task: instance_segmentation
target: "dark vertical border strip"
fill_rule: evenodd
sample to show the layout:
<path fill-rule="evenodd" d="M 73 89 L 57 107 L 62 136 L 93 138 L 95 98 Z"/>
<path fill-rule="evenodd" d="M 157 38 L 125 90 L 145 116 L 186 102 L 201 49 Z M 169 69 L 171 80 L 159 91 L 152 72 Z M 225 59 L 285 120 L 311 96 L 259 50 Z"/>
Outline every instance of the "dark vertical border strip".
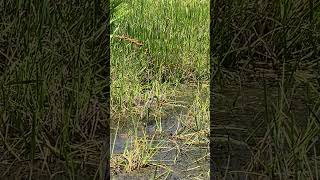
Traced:
<path fill-rule="evenodd" d="M 214 106 L 213 89 L 214 85 L 214 69 L 213 58 L 214 52 L 216 48 L 214 41 L 214 35 L 215 37 L 214 31 L 214 27 L 217 21 L 217 14 L 216 16 L 217 10 L 217 0 L 210 0 L 210 48 L 210 108 L 209 106 L 210 114 L 210 179 L 216 180 L 216 165 L 215 165 L 213 157 L 214 151 L 213 132 L 214 122 L 213 110 Z"/>
<path fill-rule="evenodd" d="M 100 54 L 106 55 L 99 58 L 99 66 L 103 68 L 102 72 L 102 76 L 105 80 L 106 85 L 104 87 L 102 91 L 102 103 L 106 105 L 105 109 L 106 111 L 106 127 L 105 131 L 106 139 L 104 144 L 102 148 L 101 157 L 101 162 L 102 162 L 100 170 L 100 180 L 106 180 L 110 179 L 110 82 L 111 84 L 110 75 L 110 0 L 105 0 L 107 10 L 107 14 L 103 14 L 103 8 L 101 0 L 95 0 L 95 14 L 96 18 L 102 18 L 97 25 L 97 29 L 101 28 L 105 28 L 100 38 L 98 38 L 96 43 L 97 45 L 102 43 L 104 48 L 105 53 L 103 52 Z"/>
<path fill-rule="evenodd" d="M 108 7 L 107 16 L 107 42 L 107 69 L 108 77 L 107 82 L 108 86 L 107 87 L 107 93 L 108 91 L 107 98 L 108 98 L 107 101 L 108 108 L 107 119 L 108 120 L 107 127 L 107 153 L 106 168 L 107 166 L 105 173 L 106 173 L 104 177 L 105 180 L 110 179 L 110 119 L 110 87 L 111 83 L 110 76 L 110 58 L 111 60 L 110 53 L 110 2 L 111 1 L 107 0 L 107 9 Z"/>
<path fill-rule="evenodd" d="M 214 155 L 215 151 L 214 149 L 215 145 L 214 138 L 214 128 L 216 121 L 215 122 L 214 112 L 214 108 L 216 108 L 216 104 L 214 96 L 214 90 L 217 82 L 215 78 L 219 69 L 214 63 L 214 58 L 218 58 L 215 56 L 219 56 L 219 53 L 217 53 L 218 49 L 217 39 L 219 35 L 219 23 L 218 18 L 220 14 L 219 14 L 221 10 L 223 1 L 215 0 L 210 0 L 210 108 L 209 106 L 210 114 L 210 179 L 215 180 L 218 178 L 217 173 L 218 168 L 216 162 L 215 164 Z"/>
<path fill-rule="evenodd" d="M 107 2 L 107 9 L 108 7 L 107 13 L 106 34 L 106 42 L 107 50 L 106 48 L 107 53 L 106 62 L 106 72 L 107 79 L 106 81 L 107 85 L 105 90 L 106 94 L 107 110 L 107 130 L 106 128 L 107 134 L 106 145 L 105 147 L 106 149 L 105 164 L 104 180 L 106 180 L 110 179 L 110 121 L 111 123 L 110 114 L 110 87 L 111 83 L 110 76 L 110 33 L 110 0 L 106 0 Z M 99 1 L 101 0 L 97 0 Z"/>

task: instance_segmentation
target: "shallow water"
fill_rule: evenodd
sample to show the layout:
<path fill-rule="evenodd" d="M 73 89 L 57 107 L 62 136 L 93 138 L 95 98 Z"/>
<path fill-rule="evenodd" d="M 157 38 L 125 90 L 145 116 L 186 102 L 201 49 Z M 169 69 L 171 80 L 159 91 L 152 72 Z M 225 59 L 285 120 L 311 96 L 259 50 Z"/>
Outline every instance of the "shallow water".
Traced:
<path fill-rule="evenodd" d="M 213 127 L 214 135 L 214 153 L 212 157 L 217 177 L 224 177 L 225 170 L 232 171 L 242 171 L 246 170 L 246 166 L 252 157 L 252 148 L 256 144 L 255 139 L 260 138 L 265 134 L 267 124 L 265 120 L 265 103 L 264 84 L 257 82 L 251 82 L 241 86 L 237 83 L 232 83 L 226 86 L 222 89 L 214 89 L 214 105 L 213 118 L 215 126 Z M 172 160 L 177 154 L 177 149 L 173 143 L 166 143 L 167 148 L 158 153 L 154 158 L 155 161 L 171 165 L 173 172 L 166 179 L 191 179 L 200 175 L 199 179 L 209 179 L 207 175 L 210 166 L 208 157 L 196 163 L 193 162 L 200 158 L 205 154 L 208 154 L 208 147 L 183 147 L 176 162 L 173 164 Z M 309 117 L 303 99 L 304 87 L 299 87 L 290 99 L 291 107 L 290 111 L 292 111 L 296 119 L 305 120 Z M 178 115 L 185 113 L 182 108 L 161 121 L 164 137 L 163 135 L 162 140 L 167 140 L 170 135 L 175 135 L 177 128 L 178 130 L 181 126 L 177 120 Z M 121 174 L 113 175 L 113 179 L 124 179 L 129 176 L 132 179 L 151 179 L 162 172 L 154 167 L 149 167 L 141 170 L 141 171 L 129 174 Z M 270 106 L 274 106 L 280 95 L 279 84 L 275 83 L 266 84 L 267 92 L 266 96 Z M 122 153 L 128 138 L 126 134 L 126 129 L 119 133 L 115 146 L 114 153 Z M 232 175 L 228 175 L 226 179 L 245 179 L 245 173 L 233 173 Z M 155 131 L 156 123 L 151 121 L 147 126 L 147 134 L 152 135 Z M 269 119 L 276 113 L 269 108 Z M 248 139 L 253 132 L 255 138 Z M 305 121 L 298 121 L 303 126 Z"/>
<path fill-rule="evenodd" d="M 162 142 L 164 148 L 159 151 L 153 158 L 152 161 L 166 165 L 170 167 L 172 171 L 167 176 L 161 176 L 160 180 L 161 179 L 192 179 L 196 177 L 203 179 L 209 179 L 208 172 L 210 164 L 209 163 L 209 156 L 203 157 L 207 154 L 209 150 L 208 146 L 189 146 L 178 140 L 176 141 L 170 139 L 175 136 L 178 131 L 180 130 L 181 126 L 180 122 L 178 121 L 178 117 L 183 116 L 186 112 L 186 108 L 176 108 L 169 113 L 170 115 L 161 120 L 161 129 L 164 130 L 160 133 L 155 131 L 157 125 L 156 122 L 151 120 L 146 127 L 146 131 L 147 135 L 151 136 L 156 133 L 155 140 L 159 140 L 159 142 Z M 112 179 L 152 179 L 160 174 L 165 173 L 164 169 L 151 166 L 150 167 L 144 168 L 137 172 L 129 173 L 112 173 Z M 126 146 L 126 143 L 131 143 L 127 133 L 128 129 L 124 128 L 124 129 L 119 130 L 115 143 L 113 144 L 114 136 L 114 132 L 111 141 L 112 142 L 111 149 L 112 151 L 112 145 L 114 145 L 113 153 L 116 154 L 121 154 L 124 150 Z M 139 131 L 137 136 L 142 136 L 144 132 Z M 189 102 L 192 97 L 188 96 L 189 97 L 184 97 L 184 100 L 188 99 Z M 193 94 L 194 90 L 190 92 Z"/>
<path fill-rule="evenodd" d="M 189 178 L 193 175 L 198 175 L 203 174 L 207 172 L 209 168 L 209 162 L 208 157 L 197 163 L 192 163 L 197 160 L 209 152 L 207 147 L 184 147 L 182 144 L 179 152 L 175 144 L 169 142 L 166 138 L 171 136 L 175 134 L 177 129 L 179 128 L 179 124 L 174 116 L 172 116 L 162 121 L 162 126 L 163 132 L 161 133 L 164 138 L 160 138 L 165 144 L 165 149 L 163 149 L 159 152 L 153 157 L 153 161 L 162 163 L 168 165 L 172 168 L 173 172 L 167 177 L 170 179 L 180 179 Z M 130 177 L 130 179 L 148 179 L 152 176 L 159 175 L 161 172 L 161 170 L 155 170 L 155 168 L 147 168 L 148 170 L 144 169 L 143 172 L 137 172 L 129 176 L 126 174 L 113 175 L 113 179 L 123 179 L 126 177 Z M 128 135 L 120 133 L 115 143 L 114 153 L 121 153 L 124 151 L 125 147 L 128 142 Z M 152 135 L 155 131 L 155 124 L 149 124 L 147 127 L 147 134 Z M 176 162 L 173 161 L 177 155 L 178 153 L 179 155 Z M 143 132 L 139 132 L 140 137 Z M 188 170 L 194 168 L 194 170 Z"/>
<path fill-rule="evenodd" d="M 269 104 L 275 106 L 280 97 L 278 85 L 275 83 L 268 84 L 266 95 L 264 92 L 264 87 L 263 83 L 251 82 L 240 88 L 240 84 L 235 83 L 227 85 L 222 89 L 216 89 L 213 95 L 215 100 L 215 106 L 213 113 L 214 125 L 214 150 L 215 154 L 212 155 L 216 168 L 216 175 L 221 178 L 224 177 L 226 171 L 246 171 L 246 166 L 250 161 L 253 156 L 252 148 L 256 145 L 256 139 L 263 137 L 267 129 L 267 125 L 265 103 L 265 96 Z M 302 127 L 307 118 L 308 113 L 304 105 L 303 96 L 304 88 L 302 87 L 297 88 L 294 96 L 288 98 L 291 105 L 290 111 L 295 115 L 294 119 L 299 119 Z M 246 177 L 244 173 L 233 173 L 233 176 L 229 175 L 225 179 L 245 179 Z M 269 107 L 268 111 L 269 120 L 275 117 L 275 111 Z"/>

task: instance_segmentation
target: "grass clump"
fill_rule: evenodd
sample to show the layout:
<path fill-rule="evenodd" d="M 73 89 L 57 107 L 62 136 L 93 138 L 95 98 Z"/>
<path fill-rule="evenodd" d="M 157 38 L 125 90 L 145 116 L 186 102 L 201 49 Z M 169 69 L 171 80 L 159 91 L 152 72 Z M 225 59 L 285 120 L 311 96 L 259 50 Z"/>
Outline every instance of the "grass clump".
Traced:
<path fill-rule="evenodd" d="M 153 164 L 149 164 L 152 160 L 153 156 L 157 153 L 159 146 L 160 145 L 154 145 L 153 141 L 154 137 L 149 137 L 148 135 L 144 134 L 144 136 L 140 137 L 136 135 L 132 135 L 128 132 L 128 137 L 132 137 L 131 139 L 126 142 L 126 146 L 124 151 L 123 154 L 119 154 L 115 155 L 111 162 L 111 168 L 114 169 L 115 173 L 118 173 L 122 171 L 129 173 L 136 170 L 140 170 L 141 168 L 145 168 Z"/>

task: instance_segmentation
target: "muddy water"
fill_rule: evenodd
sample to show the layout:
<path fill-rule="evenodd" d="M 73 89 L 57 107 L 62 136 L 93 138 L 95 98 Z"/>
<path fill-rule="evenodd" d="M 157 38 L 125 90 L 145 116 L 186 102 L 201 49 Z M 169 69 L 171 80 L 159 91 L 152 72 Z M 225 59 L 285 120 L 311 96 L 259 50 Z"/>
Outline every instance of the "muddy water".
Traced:
<path fill-rule="evenodd" d="M 194 161 L 198 160 L 206 154 L 208 154 L 208 147 L 187 147 L 181 143 L 178 149 L 175 143 L 180 143 L 178 142 L 171 142 L 167 140 L 171 137 L 169 136 L 174 136 L 179 127 L 179 122 L 176 120 L 177 116 L 172 116 L 162 121 L 162 130 L 163 128 L 162 136 L 159 140 L 164 142 L 165 149 L 161 149 L 153 158 L 155 162 L 168 165 L 172 168 L 172 173 L 170 173 L 166 179 L 188 179 L 194 177 L 200 176 L 202 180 L 205 179 L 209 168 L 209 162 L 208 157 L 203 159 L 196 163 Z M 113 179 L 128 179 L 130 176 L 130 179 L 150 179 L 154 178 L 165 171 L 158 168 L 153 167 L 149 167 L 137 172 L 132 173 L 134 174 L 124 174 L 112 175 Z M 115 143 L 114 152 L 115 154 L 119 154 L 123 152 L 128 141 L 128 135 L 120 133 Z M 151 135 L 156 132 L 154 132 L 156 124 L 149 124 L 147 127 L 147 131 L 149 135 Z M 172 161 L 179 155 L 176 162 Z M 164 175 L 161 179 L 166 177 Z M 140 137 L 142 134 L 140 131 Z"/>
<path fill-rule="evenodd" d="M 275 112 L 276 104 L 281 96 L 281 93 L 278 82 L 272 82 L 265 84 L 261 82 L 246 82 L 241 85 L 236 82 L 232 82 L 221 89 L 213 88 L 214 105 L 213 115 L 212 119 L 215 125 L 212 129 L 214 136 L 213 142 L 214 144 L 214 153 L 211 157 L 215 166 L 215 173 L 219 179 L 224 177 L 226 170 L 236 172 L 245 171 L 246 167 L 253 155 L 253 148 L 256 144 L 256 140 L 264 136 L 269 120 L 275 117 Z M 173 143 L 167 143 L 166 148 L 158 153 L 153 160 L 159 162 L 170 165 L 173 171 L 166 179 L 195 179 L 196 176 L 200 179 L 209 179 L 207 173 L 210 166 L 208 158 L 202 160 L 196 163 L 193 163 L 205 154 L 208 154 L 208 147 L 183 147 L 176 162 L 171 162 L 177 154 L 177 149 Z M 305 87 L 301 86 L 288 98 L 291 114 L 294 114 L 294 119 L 305 120 L 309 117 L 304 100 Z M 166 140 L 180 128 L 177 118 L 180 114 L 186 113 L 182 108 L 161 121 L 163 131 L 162 139 Z M 152 179 L 164 171 L 153 167 L 149 167 L 141 170 L 141 171 L 128 174 L 113 174 L 113 179 Z M 125 128 L 120 133 L 115 144 L 114 153 L 122 153 L 128 140 Z M 244 173 L 231 173 L 225 179 L 247 179 Z M 147 125 L 147 131 L 150 136 L 155 132 L 155 121 Z M 266 113 L 265 102 L 267 101 L 269 105 Z M 303 127 L 305 121 L 299 121 Z"/>
<path fill-rule="evenodd" d="M 208 172 L 210 164 L 209 163 L 209 156 L 203 157 L 210 152 L 209 151 L 208 145 L 190 146 L 186 145 L 182 142 L 171 140 L 181 128 L 181 124 L 178 120 L 179 117 L 186 115 L 186 108 L 179 107 L 168 113 L 167 117 L 161 120 L 161 127 L 163 131 L 161 133 L 155 132 L 156 126 L 156 122 L 151 120 L 146 127 L 146 131 L 149 136 L 156 134 L 155 139 L 158 142 L 162 142 L 163 149 L 160 149 L 158 153 L 151 159 L 156 163 L 166 165 L 173 170 L 167 175 L 161 176 L 160 179 L 192 179 L 196 178 L 201 179 L 209 179 Z M 113 172 L 112 179 L 148 179 L 153 179 L 161 174 L 167 172 L 163 169 L 158 167 L 149 166 L 133 173 L 129 173 Z M 115 142 L 113 145 L 114 134 L 113 132 L 111 151 L 114 145 L 113 154 L 121 154 L 124 150 L 126 146 L 126 143 L 131 143 L 127 133 L 129 129 L 127 128 L 122 128 L 118 134 Z M 193 97 L 188 96 L 181 98 L 185 101 L 193 100 Z M 138 136 L 143 136 L 142 131 L 138 132 Z M 193 94 L 195 90 L 190 92 Z"/>

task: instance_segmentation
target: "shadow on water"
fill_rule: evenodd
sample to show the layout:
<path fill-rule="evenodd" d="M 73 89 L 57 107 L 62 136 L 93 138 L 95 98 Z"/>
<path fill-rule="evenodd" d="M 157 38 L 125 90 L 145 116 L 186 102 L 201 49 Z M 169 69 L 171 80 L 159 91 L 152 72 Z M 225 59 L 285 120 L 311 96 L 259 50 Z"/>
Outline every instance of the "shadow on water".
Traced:
<path fill-rule="evenodd" d="M 223 179 L 252 179 L 244 172 L 247 172 L 248 164 L 254 160 L 255 146 L 256 148 L 258 142 L 266 135 L 267 128 L 271 121 L 276 119 L 276 111 L 270 107 L 277 108 L 276 104 L 281 96 L 280 92 L 279 83 L 275 82 L 267 84 L 259 82 L 246 82 L 245 86 L 242 84 L 236 82 L 232 82 L 219 90 L 214 88 L 214 94 L 215 104 L 213 113 L 213 117 L 215 126 L 212 128 L 214 132 L 214 138 L 213 142 L 214 146 L 214 153 L 212 157 L 216 167 L 216 176 Z M 303 104 L 304 104 L 303 97 L 304 87 L 297 87 L 293 96 L 289 100 L 290 107 L 289 111 L 295 115 L 295 119 L 307 119 L 307 111 Z M 268 112 L 267 113 L 265 101 L 269 106 Z M 301 126 L 303 126 L 303 122 L 301 121 Z M 258 177 L 253 176 L 254 179 Z"/>

